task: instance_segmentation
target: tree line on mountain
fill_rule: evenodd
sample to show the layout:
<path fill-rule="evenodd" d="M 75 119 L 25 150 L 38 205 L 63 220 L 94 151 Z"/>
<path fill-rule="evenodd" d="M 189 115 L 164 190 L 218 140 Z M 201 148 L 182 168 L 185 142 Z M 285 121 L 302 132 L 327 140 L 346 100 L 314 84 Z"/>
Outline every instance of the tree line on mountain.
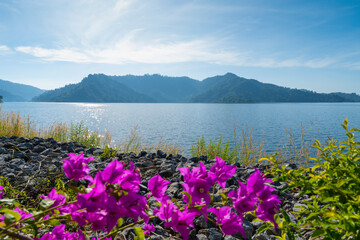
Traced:
<path fill-rule="evenodd" d="M 293 89 L 279 86 L 272 84 L 262 83 L 256 80 L 243 78 L 231 73 L 224 74 L 226 75 L 211 77 L 200 81 L 186 77 L 170 77 L 157 74 L 140 76 L 129 75 L 119 76 L 109 76 L 102 74 L 91 74 L 84 78 L 80 83 L 68 85 L 64 87 L 45 92 L 37 97 L 33 98 L 33 101 L 54 102 L 131 102 L 158 103 L 250 103 L 273 102 L 360 102 L 360 96 L 356 94 L 336 93 L 324 94 L 306 90 Z"/>
<path fill-rule="evenodd" d="M 251 103 L 274 102 L 360 102 L 360 96 L 354 93 L 346 93 L 336 92 L 327 94 L 301 89 L 293 89 L 272 84 L 262 83 L 256 80 L 243 78 L 231 73 L 227 74 L 208 78 L 200 81 L 187 77 L 173 77 L 163 76 L 158 74 L 138 76 L 131 75 L 117 76 L 110 76 L 102 74 L 90 74 L 77 84 L 70 84 L 63 87 L 52 90 L 46 91 L 27 85 L 14 83 L 7 81 L 0 80 L 0 95 L 4 96 L 4 101 L 25 101 L 48 102 L 109 102 L 148 103 Z"/>

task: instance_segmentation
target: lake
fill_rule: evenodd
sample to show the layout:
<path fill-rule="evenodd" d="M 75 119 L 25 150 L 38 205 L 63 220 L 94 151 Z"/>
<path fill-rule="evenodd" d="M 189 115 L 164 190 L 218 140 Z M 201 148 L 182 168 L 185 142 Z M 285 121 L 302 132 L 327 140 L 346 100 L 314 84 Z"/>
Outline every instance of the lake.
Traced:
<path fill-rule="evenodd" d="M 92 130 L 98 130 L 102 132 L 109 130 L 114 140 L 125 139 L 129 134 L 131 129 L 137 126 L 138 133 L 142 136 L 142 140 L 147 143 L 156 143 L 161 139 L 179 144 L 184 147 L 185 153 L 189 151 L 191 145 L 196 143 L 197 139 L 203 135 L 206 140 L 212 139 L 217 140 L 221 134 L 225 140 L 229 139 L 233 144 L 234 136 L 234 125 L 239 134 L 243 128 L 252 129 L 254 138 L 258 141 L 264 141 L 266 150 L 271 153 L 286 141 L 286 131 L 292 131 L 298 142 L 301 134 L 301 126 L 303 126 L 306 141 L 311 141 L 316 138 L 323 142 L 328 136 L 339 140 L 344 138 L 344 131 L 340 125 L 347 117 L 351 127 L 360 127 L 360 103 L 275 103 L 253 104 L 190 104 L 116 103 L 44 103 L 22 102 L 7 102 L 2 104 L 2 111 L 15 111 L 24 116 L 28 116 L 39 126 L 45 126 L 54 122 L 78 122 L 82 121 Z"/>

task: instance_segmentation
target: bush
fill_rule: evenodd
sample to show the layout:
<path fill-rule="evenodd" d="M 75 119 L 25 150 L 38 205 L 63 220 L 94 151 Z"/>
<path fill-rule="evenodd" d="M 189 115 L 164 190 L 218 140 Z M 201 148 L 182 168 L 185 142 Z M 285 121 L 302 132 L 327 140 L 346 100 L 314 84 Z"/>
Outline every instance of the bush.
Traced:
<path fill-rule="evenodd" d="M 313 238 L 320 237 L 324 237 L 321 239 L 360 239 L 360 143 L 356 141 L 355 134 L 360 129 L 349 129 L 347 119 L 342 125 L 346 132 L 347 140 L 339 142 L 333 139 L 329 139 L 324 146 L 317 139 L 313 146 L 320 151 L 318 157 L 311 159 L 314 165 L 310 168 L 289 169 L 285 166 L 281 166 L 278 161 L 276 155 L 263 159 L 273 163 L 273 168 L 269 171 L 275 176 L 274 181 L 286 181 L 289 185 L 289 189 L 297 189 L 302 196 L 306 195 L 309 197 L 304 200 L 306 205 L 297 212 L 292 213 L 297 217 L 299 221 L 297 225 L 291 223 L 284 218 L 285 222 L 279 226 L 290 236 L 294 236 L 293 229 L 299 229 L 302 233 L 311 229 Z"/>

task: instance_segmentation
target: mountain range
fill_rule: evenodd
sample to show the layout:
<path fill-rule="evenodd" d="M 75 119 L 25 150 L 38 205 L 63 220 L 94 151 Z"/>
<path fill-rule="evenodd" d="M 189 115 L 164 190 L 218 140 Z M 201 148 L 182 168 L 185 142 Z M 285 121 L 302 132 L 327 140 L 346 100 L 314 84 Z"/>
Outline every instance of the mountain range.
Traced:
<path fill-rule="evenodd" d="M 29 85 L 21 84 L 3 80 L 0 79 L 0 96 L 3 96 L 3 101 L 8 102 L 21 102 L 28 101 L 32 100 L 32 98 L 41 94 L 46 91 Z"/>
<path fill-rule="evenodd" d="M 23 101 L 50 102 L 124 102 L 137 103 L 141 102 L 146 103 L 249 103 L 272 102 L 360 102 L 360 96 L 354 93 L 346 93 L 336 92 L 327 94 L 301 89 L 293 89 L 272 84 L 262 83 L 256 80 L 243 78 L 231 73 L 227 74 L 208 78 L 200 81 L 187 77 L 170 77 L 157 74 L 151 75 L 147 74 L 143 76 L 126 75 L 122 76 L 110 76 L 102 74 L 90 74 L 77 84 L 72 84 L 52 90 L 46 91 L 26 85 L 21 85 L 29 87 L 29 92 L 21 94 Z M 6 81 L 0 81 L 0 95 L 4 95 L 4 101 L 13 101 L 10 99 L 18 99 L 15 94 L 19 94 L 19 90 L 11 91 L 2 87 L 2 82 L 11 83 Z M 8 94 L 14 94 L 13 98 Z"/>

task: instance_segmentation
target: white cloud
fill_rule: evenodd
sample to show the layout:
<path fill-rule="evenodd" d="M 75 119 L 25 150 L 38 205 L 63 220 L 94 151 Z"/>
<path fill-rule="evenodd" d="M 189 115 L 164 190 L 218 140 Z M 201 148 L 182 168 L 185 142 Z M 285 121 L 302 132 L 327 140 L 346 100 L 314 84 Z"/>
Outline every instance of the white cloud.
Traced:
<path fill-rule="evenodd" d="M 320 58 L 307 60 L 300 58 L 279 59 L 275 58 L 255 57 L 249 52 L 240 52 L 225 50 L 221 50 L 217 43 L 212 43 L 208 40 L 197 40 L 177 42 L 163 42 L 155 41 L 146 43 L 134 41 L 134 31 L 114 45 L 106 48 L 98 48 L 94 47 L 81 49 L 79 48 L 68 48 L 50 49 L 38 47 L 24 46 L 16 47 L 16 51 L 32 55 L 47 61 L 60 61 L 80 63 L 95 63 L 118 64 L 134 63 L 157 64 L 192 62 L 202 62 L 223 65 L 228 65 L 250 67 L 277 68 L 301 67 L 314 68 L 322 68 L 330 66 L 338 62 L 340 59 L 332 58 Z"/>
<path fill-rule="evenodd" d="M 0 45 L 0 55 L 4 55 L 7 54 L 11 52 L 11 49 L 8 47 L 4 45 Z"/>

